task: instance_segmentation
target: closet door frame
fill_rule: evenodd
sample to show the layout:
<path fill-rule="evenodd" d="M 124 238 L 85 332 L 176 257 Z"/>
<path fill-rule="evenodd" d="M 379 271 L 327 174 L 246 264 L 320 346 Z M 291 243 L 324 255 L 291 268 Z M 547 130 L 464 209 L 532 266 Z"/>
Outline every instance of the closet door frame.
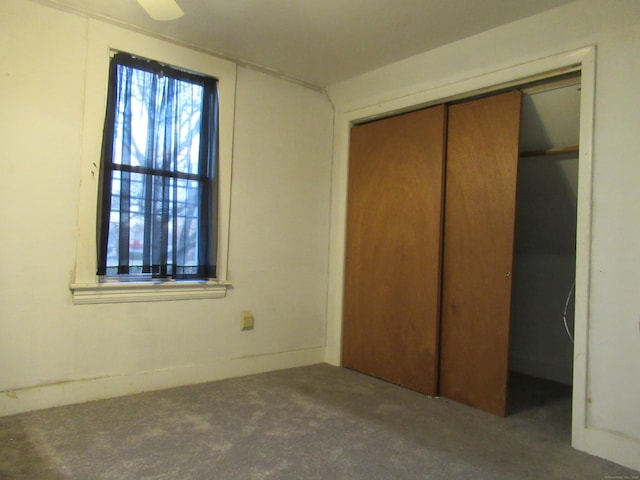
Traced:
<path fill-rule="evenodd" d="M 536 79 L 551 78 L 570 71 L 581 71 L 579 184 L 577 217 L 575 315 L 572 445 L 581 450 L 596 452 L 597 448 L 593 447 L 596 438 L 602 440 L 598 432 L 589 429 L 587 421 L 588 358 L 589 292 L 590 283 L 592 168 L 592 156 L 595 91 L 595 47 L 591 46 L 529 62 L 517 64 L 497 71 L 488 70 L 482 74 L 458 82 L 410 92 L 403 91 L 383 102 L 372 99 L 370 103 L 352 104 L 336 104 L 336 116 L 334 132 L 334 159 L 332 175 L 332 198 L 329 267 L 329 283 L 327 301 L 327 323 L 325 359 L 329 364 L 340 365 L 344 277 L 345 227 L 350 127 L 355 124 L 429 106 L 470 97 L 528 83 Z"/>

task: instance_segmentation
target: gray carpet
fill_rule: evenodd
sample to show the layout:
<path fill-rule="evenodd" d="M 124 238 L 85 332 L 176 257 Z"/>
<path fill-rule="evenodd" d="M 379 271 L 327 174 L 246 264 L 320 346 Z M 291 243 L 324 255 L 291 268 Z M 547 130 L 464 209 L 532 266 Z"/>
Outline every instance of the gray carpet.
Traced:
<path fill-rule="evenodd" d="M 569 446 L 570 394 L 566 388 L 529 388 L 522 378 L 515 380 L 514 408 L 509 418 L 501 419 L 444 399 L 433 399 L 349 370 L 323 365 L 312 366 L 41 411 L 0 418 L 0 479 L 181 479 L 301 479 L 475 479 L 573 479 L 640 478 L 639 473 L 574 450 Z"/>

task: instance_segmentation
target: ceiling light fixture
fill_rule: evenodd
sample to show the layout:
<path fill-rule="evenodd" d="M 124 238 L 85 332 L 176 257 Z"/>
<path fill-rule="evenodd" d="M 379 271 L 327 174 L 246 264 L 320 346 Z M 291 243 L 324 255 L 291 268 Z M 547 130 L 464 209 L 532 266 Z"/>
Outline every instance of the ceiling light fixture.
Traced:
<path fill-rule="evenodd" d="M 178 19 L 185 14 L 175 0 L 137 0 L 138 2 L 151 18 L 158 21 L 168 21 Z"/>

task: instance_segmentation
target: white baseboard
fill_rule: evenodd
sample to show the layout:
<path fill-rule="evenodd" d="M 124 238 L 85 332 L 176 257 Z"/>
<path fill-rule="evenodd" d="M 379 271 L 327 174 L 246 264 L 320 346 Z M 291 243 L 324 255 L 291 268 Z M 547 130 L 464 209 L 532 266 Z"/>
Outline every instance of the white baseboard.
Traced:
<path fill-rule="evenodd" d="M 30 387 L 9 391 L 0 392 L 0 416 L 5 416 L 30 411 L 72 404 L 188 385 L 259 373 L 320 363 L 324 362 L 324 348 L 318 347 L 279 353 L 248 356 L 195 365 L 181 366 L 157 370 L 96 378 L 82 379 Z"/>

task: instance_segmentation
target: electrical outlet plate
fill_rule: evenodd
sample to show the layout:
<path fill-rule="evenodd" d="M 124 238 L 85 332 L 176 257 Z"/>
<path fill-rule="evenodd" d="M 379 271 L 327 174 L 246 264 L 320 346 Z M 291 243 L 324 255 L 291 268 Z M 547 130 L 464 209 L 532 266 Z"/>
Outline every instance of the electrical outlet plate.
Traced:
<path fill-rule="evenodd" d="M 253 313 L 250 311 L 243 311 L 241 314 L 241 330 L 245 331 L 246 330 L 252 330 L 254 327 L 254 320 Z"/>

